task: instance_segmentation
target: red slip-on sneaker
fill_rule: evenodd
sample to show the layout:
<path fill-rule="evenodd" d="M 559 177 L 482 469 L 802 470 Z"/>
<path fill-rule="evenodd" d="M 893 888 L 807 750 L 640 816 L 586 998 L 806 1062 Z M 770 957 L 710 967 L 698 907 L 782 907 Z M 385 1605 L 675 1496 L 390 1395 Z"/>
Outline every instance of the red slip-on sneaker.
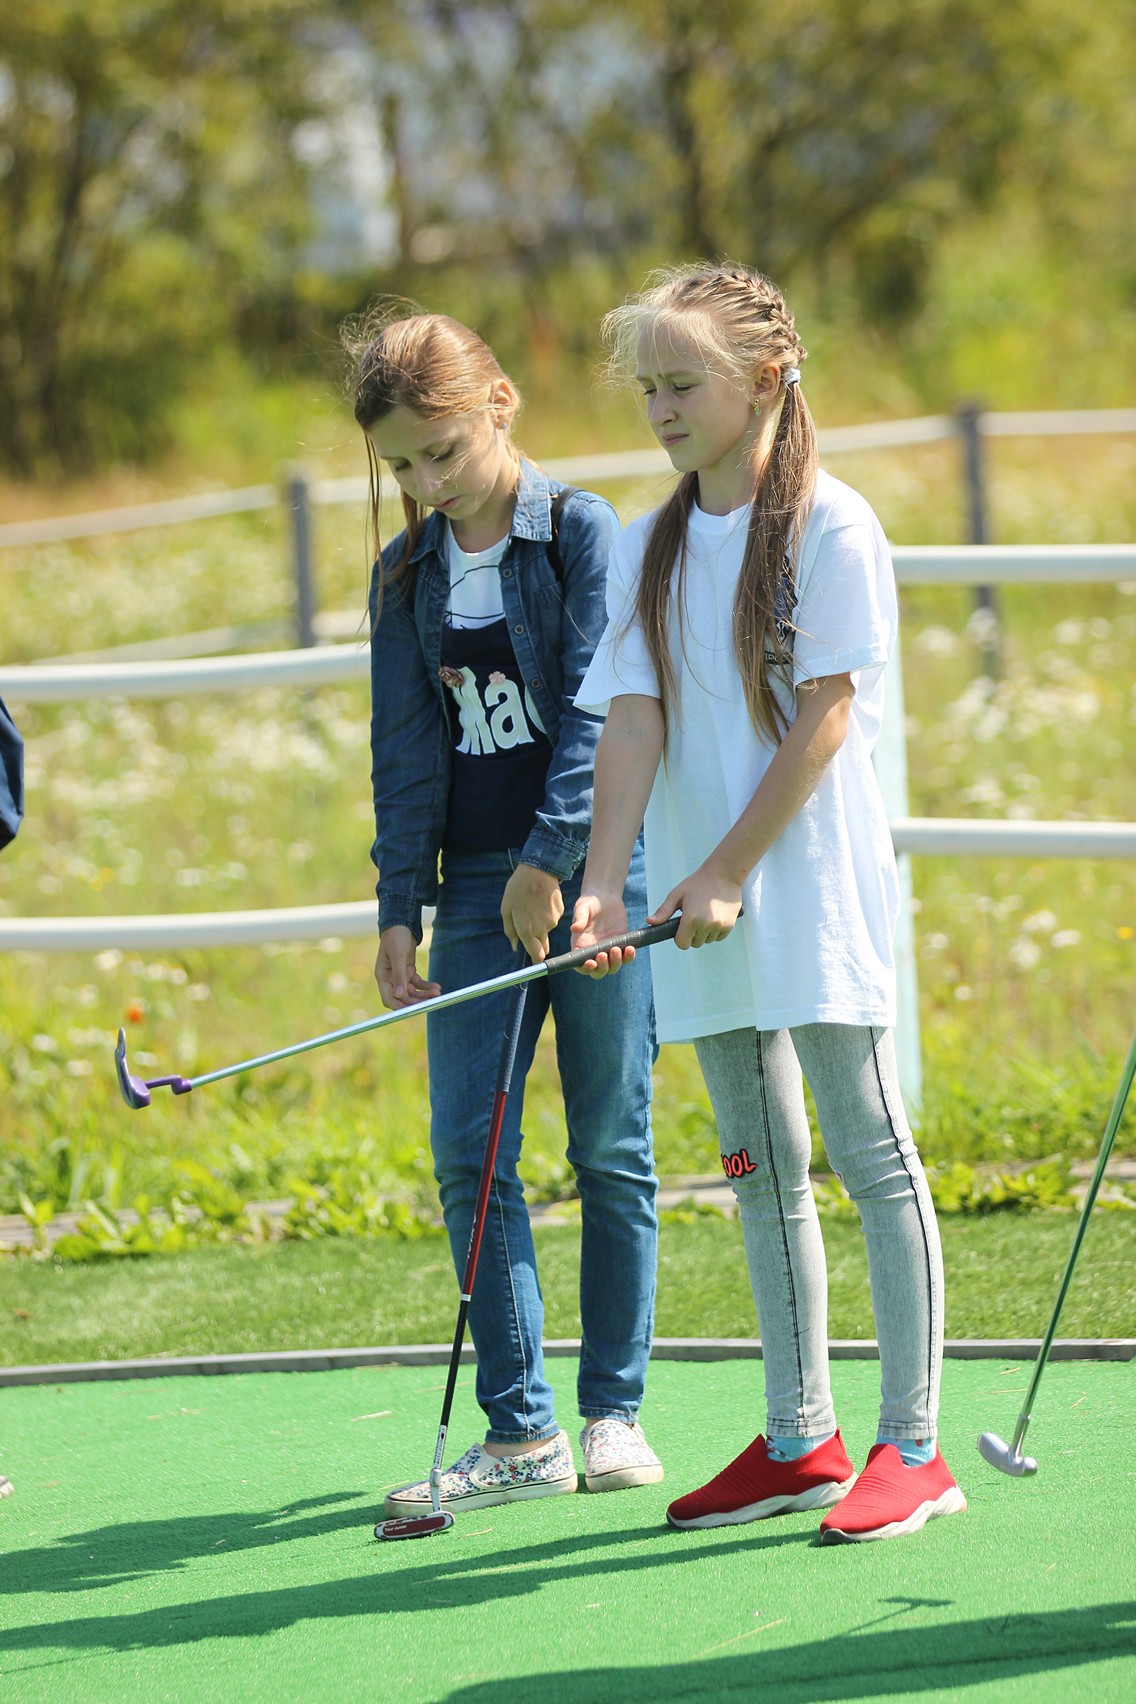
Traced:
<path fill-rule="evenodd" d="M 821 1521 L 821 1542 L 853 1542 L 898 1537 L 918 1531 L 930 1518 L 966 1511 L 966 1500 L 938 1451 L 930 1462 L 919 1466 L 906 1466 L 895 1445 L 877 1443 L 869 1452 L 867 1465 L 858 1479 L 853 1494 Z"/>
<path fill-rule="evenodd" d="M 855 1483 L 856 1473 L 837 1433 L 797 1460 L 781 1461 L 769 1459 L 765 1438 L 760 1434 L 742 1453 L 706 1485 L 674 1501 L 667 1510 L 668 1523 L 678 1528 L 703 1528 L 745 1523 L 783 1513 L 827 1508 L 843 1499 Z"/>

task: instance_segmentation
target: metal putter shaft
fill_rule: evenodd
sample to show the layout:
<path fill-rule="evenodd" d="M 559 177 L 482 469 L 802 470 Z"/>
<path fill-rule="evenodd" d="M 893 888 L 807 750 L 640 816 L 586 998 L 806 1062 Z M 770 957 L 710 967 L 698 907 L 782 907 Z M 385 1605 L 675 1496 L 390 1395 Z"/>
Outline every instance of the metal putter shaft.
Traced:
<path fill-rule="evenodd" d="M 134 1110 L 150 1105 L 152 1090 L 168 1086 L 175 1095 L 183 1095 L 196 1088 L 410 1018 L 440 1010 L 569 969 L 578 969 L 598 953 L 612 950 L 645 947 L 673 938 L 682 920 L 678 914 L 662 923 L 624 933 L 588 948 L 577 948 L 491 979 L 402 1008 L 191 1078 L 173 1074 L 145 1080 L 131 1074 L 127 1060 L 125 1031 L 119 1029 L 115 1054 L 117 1078 L 124 1101 Z"/>
<path fill-rule="evenodd" d="M 978 1439 L 978 1451 L 989 1464 L 1010 1476 L 1021 1477 L 1037 1473 L 1036 1458 L 1022 1454 L 1021 1447 L 1032 1416 L 1032 1408 L 1052 1344 L 1073 1272 L 1136 1073 L 1136 1036 L 1134 1036 L 1109 1118 L 1093 1175 L 1086 1196 L 1049 1325 L 1038 1354 L 1028 1391 L 1010 1445 L 993 1432 L 984 1432 Z"/>

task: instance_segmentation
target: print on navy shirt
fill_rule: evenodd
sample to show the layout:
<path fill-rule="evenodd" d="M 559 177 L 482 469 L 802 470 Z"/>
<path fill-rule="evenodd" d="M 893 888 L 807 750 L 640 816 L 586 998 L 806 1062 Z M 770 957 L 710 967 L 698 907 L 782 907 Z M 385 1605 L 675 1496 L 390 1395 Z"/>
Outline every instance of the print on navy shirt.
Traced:
<path fill-rule="evenodd" d="M 445 683 L 454 751 L 444 848 L 450 851 L 495 851 L 521 847 L 530 832 L 543 797 L 552 748 L 513 651 L 504 617 L 481 627 L 443 626 L 441 680 Z"/>

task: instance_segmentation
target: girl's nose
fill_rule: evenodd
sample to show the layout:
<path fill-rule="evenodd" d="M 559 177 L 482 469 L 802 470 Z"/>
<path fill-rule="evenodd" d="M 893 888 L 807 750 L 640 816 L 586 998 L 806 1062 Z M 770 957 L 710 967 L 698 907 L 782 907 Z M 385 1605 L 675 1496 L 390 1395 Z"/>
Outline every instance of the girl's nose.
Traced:
<path fill-rule="evenodd" d="M 670 398 L 657 394 L 650 401 L 648 410 L 650 422 L 655 429 L 673 420 L 674 416 L 674 409 L 673 402 Z"/>

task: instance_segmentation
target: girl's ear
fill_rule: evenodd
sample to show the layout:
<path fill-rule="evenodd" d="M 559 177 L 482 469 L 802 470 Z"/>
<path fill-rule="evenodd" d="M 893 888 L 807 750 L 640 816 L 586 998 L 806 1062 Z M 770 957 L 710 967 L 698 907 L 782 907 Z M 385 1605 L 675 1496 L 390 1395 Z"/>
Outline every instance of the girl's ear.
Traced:
<path fill-rule="evenodd" d="M 775 398 L 781 387 L 781 375 L 779 366 L 774 362 L 764 364 L 756 373 L 753 389 L 753 399 L 755 408 Z"/>
<path fill-rule="evenodd" d="M 509 381 L 503 378 L 496 381 L 491 388 L 489 401 L 495 425 L 505 430 L 509 428 L 517 411 L 519 399 Z"/>

